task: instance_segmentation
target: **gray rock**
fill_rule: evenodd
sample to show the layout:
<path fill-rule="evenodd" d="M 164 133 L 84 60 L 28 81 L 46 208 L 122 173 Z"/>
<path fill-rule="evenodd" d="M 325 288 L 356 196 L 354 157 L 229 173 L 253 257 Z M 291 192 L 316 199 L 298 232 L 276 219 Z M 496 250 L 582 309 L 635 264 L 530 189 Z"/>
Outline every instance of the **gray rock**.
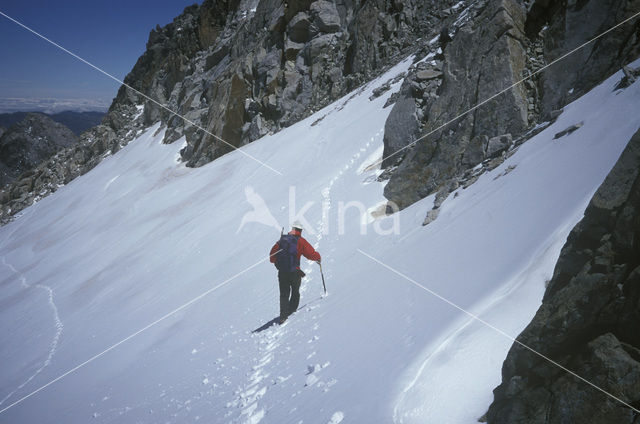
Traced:
<path fill-rule="evenodd" d="M 287 60 L 291 60 L 295 59 L 299 52 L 304 48 L 304 44 L 295 42 L 288 38 L 285 41 L 284 50 Z"/>
<path fill-rule="evenodd" d="M 554 135 L 554 139 L 557 139 L 570 134 L 582 127 L 584 124 L 584 122 L 579 122 L 579 123 L 571 125 L 565 129 L 559 132 Z"/>
<path fill-rule="evenodd" d="M 448 197 L 450 193 L 454 191 L 459 187 L 459 183 L 455 180 L 452 180 L 444 185 L 438 192 L 436 195 L 433 208 L 438 210 L 444 202 Z"/>
<path fill-rule="evenodd" d="M 542 77 L 543 94 L 542 99 L 542 111 L 544 115 L 550 111 L 561 107 L 583 95 L 593 87 L 640 55 L 640 38 L 635 35 L 635 25 L 631 23 L 618 28 L 596 42 L 592 43 L 563 60 L 561 66 L 552 66 L 545 70 Z M 560 4 L 546 0 L 535 0 L 530 7 L 527 31 L 531 34 L 537 34 L 541 28 L 547 27 L 543 32 L 545 57 L 548 62 L 555 59 L 596 35 L 600 34 L 630 16 L 632 10 L 640 10 L 640 0 L 599 0 L 571 1 Z M 601 18 L 594 19 L 595 15 Z"/>
<path fill-rule="evenodd" d="M 548 113 L 548 116 L 549 120 L 553 122 L 554 121 L 563 113 L 563 109 L 559 109 L 557 110 L 553 110 Z"/>
<path fill-rule="evenodd" d="M 495 137 L 504 134 L 522 134 L 528 127 L 528 112 L 527 93 L 525 89 L 517 87 L 469 114 L 464 115 L 441 131 L 434 131 L 448 121 L 520 79 L 526 63 L 524 24 L 526 18 L 522 5 L 514 0 L 503 0 L 489 3 L 483 9 L 477 10 L 478 16 L 469 20 L 457 33 L 444 52 L 442 83 L 435 95 L 429 95 L 422 109 L 424 118 L 414 135 L 403 137 L 404 146 L 419 138 L 423 138 L 413 148 L 406 151 L 397 169 L 392 175 L 384 190 L 385 196 L 403 208 L 437 190 L 442 183 L 463 174 L 468 168 L 476 165 L 484 159 L 483 147 L 478 145 L 477 136 Z M 385 153 L 396 151 L 403 147 L 400 141 L 388 137 L 385 130 Z M 385 127 L 391 126 L 389 122 L 401 118 L 392 111 Z M 398 99 L 393 108 L 405 107 Z M 390 166 L 396 162 L 385 161 L 383 165 Z M 405 92 L 405 97 L 415 94 Z M 422 135 L 432 133 L 427 138 Z"/>
<path fill-rule="evenodd" d="M 480 136 L 476 136 L 472 138 L 464 152 L 462 159 L 462 166 L 468 169 L 473 167 L 480 163 L 485 159 L 486 155 L 487 146 L 489 143 L 489 138 L 485 135 Z"/>
<path fill-rule="evenodd" d="M 294 16 L 288 24 L 287 29 L 288 38 L 292 41 L 296 43 L 300 43 L 305 44 L 311 37 L 310 29 L 311 23 L 311 19 L 309 15 L 305 12 L 300 12 Z"/>
<path fill-rule="evenodd" d="M 421 70 L 416 73 L 416 79 L 419 81 L 426 81 L 442 77 L 443 74 L 442 71 L 435 69 L 424 69 L 426 70 Z"/>
<path fill-rule="evenodd" d="M 327 33 L 338 32 L 341 28 L 340 17 L 337 10 L 336 5 L 332 2 L 324 0 L 317 0 L 311 4 L 310 11 L 313 18 L 313 22 L 321 32 Z"/>
<path fill-rule="evenodd" d="M 426 216 L 421 226 L 425 226 L 435 221 L 439 215 L 440 209 L 433 209 L 428 211 Z"/>
<path fill-rule="evenodd" d="M 622 89 L 626 88 L 635 82 L 640 76 L 640 68 L 634 68 L 627 66 L 623 66 L 623 73 L 624 75 L 617 85 L 615 86 L 615 90 Z"/>
<path fill-rule="evenodd" d="M 384 160 L 382 166 L 386 167 L 399 162 L 402 157 L 401 155 L 396 155 L 397 151 L 405 146 L 413 140 L 418 129 L 418 120 L 416 114 L 417 108 L 414 100 L 410 93 L 411 88 L 407 85 L 403 85 L 395 104 L 385 124 L 384 137 L 384 145 L 383 156 Z"/>
<path fill-rule="evenodd" d="M 386 92 L 390 90 L 391 87 L 389 83 L 386 83 L 376 88 L 372 91 L 372 95 L 369 98 L 370 101 L 375 99 L 379 97 Z"/>
<path fill-rule="evenodd" d="M 640 130 L 632 138 L 616 164 L 592 199 L 581 222 L 572 230 L 562 251 L 542 303 L 533 320 L 517 338 L 522 343 L 550 358 L 606 391 L 614 394 L 627 403 L 637 406 L 640 401 L 640 333 L 636 330 L 640 311 L 640 248 L 637 241 L 640 236 Z M 489 423 L 513 423 L 587 422 L 596 424 L 637 422 L 637 413 L 519 345 L 514 343 L 503 365 L 502 384 L 494 390 L 494 400 L 487 414 Z"/>
<path fill-rule="evenodd" d="M 513 139 L 511 134 L 505 134 L 500 136 L 490 138 L 487 143 L 486 154 L 487 158 L 493 158 L 501 154 L 509 149 L 513 144 Z"/>

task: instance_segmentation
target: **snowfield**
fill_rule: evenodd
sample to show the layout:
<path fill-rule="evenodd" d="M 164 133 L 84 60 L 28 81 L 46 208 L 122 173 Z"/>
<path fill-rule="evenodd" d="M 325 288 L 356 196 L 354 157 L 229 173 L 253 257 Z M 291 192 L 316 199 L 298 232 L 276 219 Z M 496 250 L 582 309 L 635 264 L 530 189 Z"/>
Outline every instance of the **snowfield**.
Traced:
<path fill-rule="evenodd" d="M 382 106 L 399 85 L 370 102 L 372 90 L 408 68 L 408 59 L 373 82 L 289 128 L 243 147 L 244 151 L 282 173 L 278 174 L 237 151 L 195 170 L 175 160 L 183 142 L 161 145 L 163 130 L 159 122 L 99 166 L 23 212 L 22 216 L 0 230 L 0 423 L 202 422 L 213 423 L 474 423 L 488 409 L 511 340 L 429 293 L 429 289 L 515 338 L 536 312 L 564 241 L 640 123 L 640 83 L 614 93 L 620 72 L 566 108 L 557 121 L 519 148 L 506 162 L 466 189 L 459 188 L 442 206 L 438 219 L 424 228 L 421 224 L 434 199 L 433 195 L 390 217 L 371 216 L 384 203 L 383 184 L 374 180 L 380 171 L 370 166 L 380 158 L 384 123 L 390 109 Z M 318 265 L 305 261 L 301 308 L 284 326 L 251 332 L 278 315 L 277 273 L 266 257 L 282 226 L 289 226 L 291 209 L 302 213 L 309 226 L 303 234 L 321 252 L 328 294 L 324 297 Z M 554 140 L 553 135 L 580 121 L 585 125 L 569 135 Z M 14 403 L 62 375 L 60 379 L 18 403 Z"/>

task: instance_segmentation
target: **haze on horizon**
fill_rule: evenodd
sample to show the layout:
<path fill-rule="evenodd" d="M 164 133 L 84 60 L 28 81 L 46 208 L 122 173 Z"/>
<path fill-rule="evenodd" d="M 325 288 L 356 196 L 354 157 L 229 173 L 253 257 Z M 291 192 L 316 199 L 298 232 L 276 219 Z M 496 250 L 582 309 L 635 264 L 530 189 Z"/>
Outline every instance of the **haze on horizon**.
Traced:
<path fill-rule="evenodd" d="M 54 2 L 39 0 L 26 3 L 18 0 L 6 0 L 0 7 L 0 11 L 29 27 L 119 79 L 124 79 L 146 48 L 149 32 L 157 25 L 163 26 L 169 23 L 188 6 L 197 2 L 193 0 L 157 0 L 150 8 L 148 3 L 129 2 L 122 0 L 107 2 L 87 2 L 76 0 L 65 0 Z M 0 113 L 20 111 L 37 111 L 52 113 L 68 110 L 79 111 L 106 111 L 117 93 L 119 84 L 4 17 L 0 16 L 0 53 L 4 66 L 0 67 Z"/>

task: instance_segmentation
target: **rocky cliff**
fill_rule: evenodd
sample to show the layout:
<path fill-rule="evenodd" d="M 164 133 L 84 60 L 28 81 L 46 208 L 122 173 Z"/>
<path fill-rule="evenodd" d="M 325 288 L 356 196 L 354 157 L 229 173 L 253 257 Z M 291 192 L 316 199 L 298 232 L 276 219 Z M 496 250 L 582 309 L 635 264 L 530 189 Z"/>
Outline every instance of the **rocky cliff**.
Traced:
<path fill-rule="evenodd" d="M 456 21 L 445 38 L 439 41 L 443 53 L 413 69 L 405 79 L 404 86 L 386 124 L 385 135 L 384 165 L 387 170 L 382 178 L 389 179 L 384 195 L 402 208 L 436 191 L 445 195 L 460 184 L 468 184 L 479 172 L 471 169 L 482 163 L 485 169 L 491 169 L 539 122 L 553 119 L 563 106 L 584 94 L 604 79 L 640 55 L 640 31 L 637 23 L 632 22 L 618 28 L 555 65 L 537 73 L 543 66 L 640 10 L 640 0 L 596 0 L 553 2 L 546 0 L 527 2 L 516 0 L 497 0 L 473 3 L 464 22 Z M 450 121 L 502 90 L 533 74 L 532 78 L 455 120 Z M 419 139 L 411 148 L 404 148 Z"/>
<path fill-rule="evenodd" d="M 640 410 L 640 333 L 637 326 L 640 321 L 640 129 L 633 137 L 613 169 L 592 199 L 583 219 L 572 231 L 563 249 L 540 308 L 532 321 L 518 337 L 519 341 L 553 360 L 634 407 Z M 629 408 L 519 345 L 514 344 L 503 365 L 502 383 L 494 392 L 495 399 L 488 413 L 488 423 L 568 423 L 572 422 L 607 423 L 638 423 L 640 415 Z"/>
<path fill-rule="evenodd" d="M 294 123 L 345 94 L 416 49 L 418 42 L 438 33 L 451 12 L 448 8 L 456 2 L 445 0 L 431 2 L 378 0 L 359 2 L 349 0 L 284 2 L 279 0 L 246 0 L 242 1 L 206 1 L 199 7 L 190 7 L 172 23 L 151 33 L 146 51 L 124 82 L 188 118 L 193 123 L 188 123 L 125 87 L 121 88 L 111 110 L 109 123 L 116 129 L 120 124 L 120 112 L 137 104 L 145 104 L 145 124 L 162 120 L 168 127 L 165 143 L 186 135 L 188 145 L 181 153 L 189 166 L 199 166 L 230 150 L 230 146 L 239 146 Z M 216 135 L 205 134 L 198 126 Z"/>
<path fill-rule="evenodd" d="M 6 131 L 0 134 L 0 187 L 11 182 L 19 175 L 24 172 L 32 169 L 48 159 L 61 149 L 74 145 L 78 140 L 76 136 L 70 129 L 42 114 L 36 113 L 27 113 L 23 120 L 13 125 Z"/>

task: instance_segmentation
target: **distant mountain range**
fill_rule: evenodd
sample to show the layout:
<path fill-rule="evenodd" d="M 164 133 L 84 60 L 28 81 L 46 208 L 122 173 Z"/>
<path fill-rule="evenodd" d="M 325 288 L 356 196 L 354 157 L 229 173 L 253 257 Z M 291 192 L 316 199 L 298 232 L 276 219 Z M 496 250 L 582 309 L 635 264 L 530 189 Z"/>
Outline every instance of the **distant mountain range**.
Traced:
<path fill-rule="evenodd" d="M 100 124 L 102 119 L 106 113 L 102 112 L 86 112 L 64 111 L 54 114 L 50 114 L 39 112 L 49 117 L 54 121 L 61 123 L 73 131 L 77 135 L 78 135 L 90 128 Z M 9 113 L 0 114 L 0 127 L 8 128 L 18 122 L 23 121 L 29 112 L 15 112 Z"/>

